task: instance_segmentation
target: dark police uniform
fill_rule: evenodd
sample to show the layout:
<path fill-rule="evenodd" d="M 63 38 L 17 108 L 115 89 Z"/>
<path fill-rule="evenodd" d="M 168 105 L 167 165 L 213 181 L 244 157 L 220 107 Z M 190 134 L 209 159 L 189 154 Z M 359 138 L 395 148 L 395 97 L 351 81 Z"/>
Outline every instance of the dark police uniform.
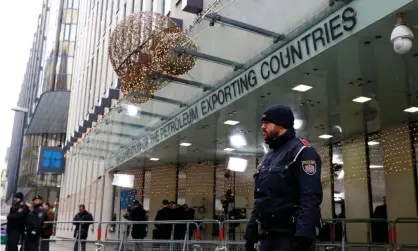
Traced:
<path fill-rule="evenodd" d="M 24 250 L 27 251 L 37 251 L 39 250 L 40 242 L 39 244 L 42 228 L 42 227 L 46 218 L 46 213 L 44 209 L 42 208 L 42 204 L 38 205 L 34 205 L 32 210 L 29 213 L 26 219 L 26 233 L 25 237 Z"/>
<path fill-rule="evenodd" d="M 18 247 L 19 241 L 23 238 L 24 234 L 25 226 L 25 221 L 28 214 L 29 210 L 26 204 L 22 201 L 24 195 L 20 193 L 16 193 L 14 197 L 22 199 L 20 201 L 15 203 L 10 209 L 9 215 L 7 217 L 7 238 L 6 251 L 18 251 Z"/>
<path fill-rule="evenodd" d="M 281 119 L 290 117 L 291 125 L 284 134 L 275 137 L 269 140 L 270 151 L 263 157 L 254 176 L 255 180 L 255 205 L 245 235 L 247 250 L 254 250 L 254 244 L 260 241 L 261 251 L 295 250 L 300 251 L 312 249 L 316 236 L 316 227 L 321 226 L 320 207 L 322 200 L 322 188 L 320 179 L 321 167 L 321 159 L 317 152 L 305 141 L 296 138 L 293 126 L 293 114 L 288 107 L 291 114 L 283 113 Z M 278 125 L 282 124 L 280 119 L 269 119 L 269 113 L 262 118 L 271 121 L 278 121 Z"/>

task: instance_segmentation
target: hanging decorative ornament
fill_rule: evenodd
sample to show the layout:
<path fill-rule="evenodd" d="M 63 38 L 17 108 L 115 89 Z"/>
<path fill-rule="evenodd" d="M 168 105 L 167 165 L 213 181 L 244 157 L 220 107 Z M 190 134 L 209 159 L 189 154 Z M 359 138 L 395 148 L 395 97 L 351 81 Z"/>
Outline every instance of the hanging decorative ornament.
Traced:
<path fill-rule="evenodd" d="M 196 51 L 197 47 L 191 39 L 187 37 L 172 19 L 159 13 L 147 12 L 130 14 L 125 20 L 118 24 L 111 36 L 109 43 L 109 53 L 110 61 L 116 73 L 121 80 L 121 90 L 124 95 L 124 99 L 136 104 L 140 104 L 148 101 L 151 95 L 161 88 L 165 81 L 158 78 L 158 75 L 181 75 L 186 73 L 194 67 L 196 61 L 196 57 L 176 53 L 171 49 L 181 46 L 190 50 Z"/>
<path fill-rule="evenodd" d="M 181 32 L 167 31 L 164 35 L 159 41 L 155 49 L 155 53 L 153 59 L 156 64 L 155 65 L 159 66 L 162 74 L 164 74 L 177 76 L 185 74 L 191 70 L 195 66 L 197 58 L 193 56 L 185 54 L 179 53 L 172 50 L 179 47 L 193 51 L 197 51 L 197 47 L 193 41 L 188 36 Z"/>

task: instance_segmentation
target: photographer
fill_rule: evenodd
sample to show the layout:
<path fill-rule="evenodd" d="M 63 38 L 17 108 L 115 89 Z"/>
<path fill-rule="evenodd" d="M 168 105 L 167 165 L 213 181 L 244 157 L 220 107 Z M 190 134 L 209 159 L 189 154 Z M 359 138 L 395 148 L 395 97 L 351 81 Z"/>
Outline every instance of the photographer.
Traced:
<path fill-rule="evenodd" d="M 128 209 L 128 213 L 123 214 L 123 217 L 128 220 L 136 223 L 132 224 L 132 228 L 131 235 L 133 239 L 143 239 L 146 237 L 147 233 L 147 226 L 148 225 L 137 223 L 142 221 L 146 221 L 146 212 L 143 207 L 141 203 L 137 200 L 134 200 L 133 203 L 132 208 Z M 136 246 L 136 250 L 140 250 L 137 244 Z"/>

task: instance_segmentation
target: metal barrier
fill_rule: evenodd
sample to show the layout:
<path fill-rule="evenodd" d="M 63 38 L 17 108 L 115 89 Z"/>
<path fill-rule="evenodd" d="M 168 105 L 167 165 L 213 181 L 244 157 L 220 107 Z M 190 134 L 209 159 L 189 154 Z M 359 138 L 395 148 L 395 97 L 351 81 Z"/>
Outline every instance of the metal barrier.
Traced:
<path fill-rule="evenodd" d="M 142 222 L 122 221 L 92 222 L 45 222 L 53 224 L 98 224 L 97 238 L 93 240 L 82 239 L 79 235 L 75 238 L 62 238 L 54 236 L 49 239 L 41 239 L 39 250 L 44 251 L 52 250 L 57 251 L 75 250 L 82 251 L 132 251 L 145 250 L 160 251 L 164 250 L 175 251 L 230 251 L 245 250 L 245 241 L 240 231 L 237 235 L 237 231 L 245 230 L 245 226 L 250 220 L 228 220 L 224 221 L 210 220 L 182 221 L 146 221 Z M 329 229 L 325 228 L 321 231 L 328 231 L 328 237 L 323 240 L 317 241 L 316 245 L 318 249 L 327 250 L 333 249 L 344 250 L 348 248 L 366 248 L 369 250 L 381 249 L 390 250 L 401 250 L 418 248 L 418 245 L 398 243 L 396 238 L 397 232 L 397 226 L 404 223 L 411 224 L 418 224 L 418 218 L 400 218 L 393 221 L 389 221 L 382 219 L 334 219 L 324 220 Z M 139 239 L 131 238 L 130 231 L 136 225 L 146 225 L 148 238 L 157 226 L 172 225 L 168 228 L 170 233 L 162 238 L 149 238 Z M 348 224 L 367 224 L 367 236 L 364 236 L 364 242 L 353 242 L 348 238 L 346 229 Z M 376 223 L 381 223 L 388 228 L 389 241 L 386 243 L 377 243 L 373 242 L 372 233 L 372 225 Z M 200 229 L 211 230 L 205 226 L 209 224 L 212 224 L 213 228 L 218 228 L 217 235 L 211 239 L 206 235 L 204 237 Z M 111 232 L 111 228 L 116 231 Z M 204 232 L 208 235 L 208 230 Z"/>

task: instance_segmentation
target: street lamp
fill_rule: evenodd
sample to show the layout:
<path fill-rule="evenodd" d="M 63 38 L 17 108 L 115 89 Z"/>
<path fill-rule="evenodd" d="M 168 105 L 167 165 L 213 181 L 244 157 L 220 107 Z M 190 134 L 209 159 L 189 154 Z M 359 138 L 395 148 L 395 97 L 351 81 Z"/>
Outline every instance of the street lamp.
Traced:
<path fill-rule="evenodd" d="M 19 149 L 17 157 L 18 157 L 15 175 L 14 186 L 14 193 L 17 191 L 18 185 L 19 176 L 21 159 L 22 151 L 23 147 L 23 143 L 25 131 L 25 129 L 27 121 L 27 115 L 29 111 L 29 109 L 24 107 L 16 106 L 11 109 L 12 111 L 19 112 L 23 113 L 24 117 L 23 116 L 23 121 L 21 129 L 21 133 L 19 143 Z"/>

